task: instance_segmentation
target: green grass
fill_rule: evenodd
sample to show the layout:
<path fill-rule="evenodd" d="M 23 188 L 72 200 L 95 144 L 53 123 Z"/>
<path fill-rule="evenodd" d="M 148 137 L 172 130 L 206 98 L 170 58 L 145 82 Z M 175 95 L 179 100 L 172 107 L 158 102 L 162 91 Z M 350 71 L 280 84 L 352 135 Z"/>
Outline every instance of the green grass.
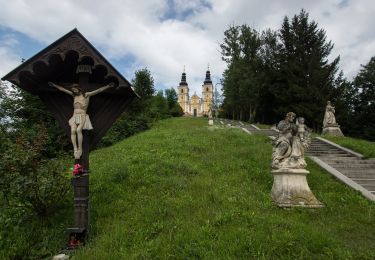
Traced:
<path fill-rule="evenodd" d="M 237 129 L 208 127 L 205 119 L 180 118 L 160 121 L 150 130 L 132 137 L 111 147 L 95 151 L 91 156 L 91 184 L 92 228 L 89 242 L 86 247 L 76 252 L 74 259 L 259 259 L 375 259 L 375 204 L 365 199 L 358 193 L 338 182 L 310 161 L 308 169 L 312 172 L 308 178 L 311 188 L 319 200 L 325 204 L 325 208 L 315 210 L 303 209 L 281 210 L 273 204 L 270 197 L 272 178 L 270 171 L 271 145 L 269 139 L 263 136 L 249 135 Z"/>
<path fill-rule="evenodd" d="M 311 173 L 308 177 L 310 186 L 317 198 L 325 204 L 325 209 L 298 209 L 284 210 L 275 206 L 269 197 L 273 179 L 270 172 L 271 152 L 271 141 L 265 136 L 249 135 L 239 129 L 220 127 L 208 127 L 207 120 L 199 118 L 175 118 L 159 121 L 149 130 L 131 137 L 110 147 L 94 151 L 90 156 L 91 166 L 90 184 L 91 224 L 90 236 L 87 246 L 75 252 L 74 259 L 365 259 L 375 259 L 375 203 L 368 201 L 357 192 L 340 183 L 308 159 L 308 168 Z M 16 217 L 8 221 L 1 212 L 0 223 L 6 232 L 0 232 L 0 259 L 40 258 L 57 252 L 66 242 L 65 228 L 72 222 L 72 198 L 68 197 L 62 209 L 49 220 L 37 220 L 15 223 Z M 8 236 L 8 242 L 2 242 Z"/>
<path fill-rule="evenodd" d="M 326 135 L 322 136 L 320 136 L 340 145 L 347 148 L 364 155 L 365 158 L 375 158 L 375 143 L 360 139 L 358 139 L 347 137 L 338 137 Z"/>
<path fill-rule="evenodd" d="M 269 129 L 273 126 L 271 125 L 257 123 L 253 125 L 257 126 L 259 129 Z"/>

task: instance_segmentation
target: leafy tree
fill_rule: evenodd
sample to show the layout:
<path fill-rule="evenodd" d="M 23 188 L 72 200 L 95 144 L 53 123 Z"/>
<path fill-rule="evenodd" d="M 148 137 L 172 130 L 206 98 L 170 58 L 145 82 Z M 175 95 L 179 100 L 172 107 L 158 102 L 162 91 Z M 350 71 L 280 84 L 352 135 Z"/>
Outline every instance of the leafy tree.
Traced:
<path fill-rule="evenodd" d="M 228 66 L 226 70 L 224 71 L 222 85 L 223 83 L 223 96 L 224 98 L 222 106 L 222 111 L 225 117 L 238 118 L 240 107 L 239 100 L 240 96 L 239 89 L 239 84 L 238 84 L 241 74 L 239 69 L 241 49 L 240 44 L 240 27 L 232 25 L 224 33 L 224 42 L 220 46 L 221 48 L 222 60 L 226 62 Z"/>
<path fill-rule="evenodd" d="M 37 96 L 34 96 L 14 86 L 7 86 L 2 81 L 0 92 L 0 121 L 1 141 L 0 148 L 3 156 L 0 159 L 0 186 L 1 200 L 9 208 L 16 208 L 21 207 L 32 209 L 37 215 L 45 217 L 56 208 L 58 207 L 58 202 L 63 199 L 69 187 L 68 179 L 64 175 L 66 166 L 61 163 L 64 159 L 56 159 L 56 157 L 62 158 L 64 153 L 64 149 L 69 143 L 65 135 L 52 116 Z"/>
<path fill-rule="evenodd" d="M 223 92 L 224 100 L 222 106 L 222 111 L 225 116 L 235 119 L 255 121 L 266 123 L 275 123 L 285 116 L 286 112 L 293 111 L 299 115 L 305 117 L 307 122 L 316 130 L 320 129 L 326 102 L 341 96 L 346 84 L 343 79 L 337 76 L 339 57 L 335 58 L 332 62 L 327 61 L 334 45 L 326 39 L 325 30 L 318 28 L 316 21 L 310 21 L 308 13 L 302 10 L 299 14 L 291 18 L 285 17 L 280 30 L 276 32 L 268 29 L 260 33 L 252 29 L 248 25 L 236 26 L 231 26 L 224 33 L 224 39 L 221 48 L 222 59 L 227 63 L 227 68 L 223 74 Z"/>
<path fill-rule="evenodd" d="M 135 91 L 142 99 L 150 97 L 155 94 L 154 81 L 150 71 L 146 68 L 143 69 L 137 70 L 135 73 L 135 77 L 132 81 L 133 86 Z"/>
<path fill-rule="evenodd" d="M 165 90 L 165 94 L 169 110 L 169 113 L 173 116 L 181 116 L 183 115 L 183 111 L 179 104 L 178 103 L 178 96 L 174 88 L 170 88 Z"/>
<path fill-rule="evenodd" d="M 71 149 L 70 142 L 60 126 L 38 96 L 33 95 L 13 85 L 8 87 L 6 93 L 3 87 L 3 96 L 0 105 L 0 114 L 3 126 L 7 128 L 7 137 L 13 142 L 21 133 L 31 138 L 37 135 L 40 124 L 44 124 L 47 132 L 47 140 L 43 154 L 46 158 L 56 157 L 63 151 L 67 151 Z"/>
<path fill-rule="evenodd" d="M 228 66 L 223 75 L 223 93 L 224 99 L 222 108 L 226 115 L 236 119 L 245 120 L 253 120 L 259 105 L 260 83 L 259 85 L 260 76 L 259 71 L 260 61 L 259 50 L 260 52 L 261 43 L 258 32 L 245 25 L 240 26 L 232 26 L 223 34 L 225 35 L 224 42 L 220 45 L 222 50 L 222 59 L 227 62 Z"/>
<path fill-rule="evenodd" d="M 242 64 L 240 64 L 241 72 L 241 79 L 239 83 L 240 102 L 241 106 L 240 115 L 240 120 L 247 120 L 253 121 L 256 115 L 257 110 L 259 105 L 259 100 L 261 84 L 260 83 L 261 77 L 259 69 L 260 63 L 260 58 L 259 53 L 261 45 L 261 41 L 258 32 L 252 29 L 246 25 L 242 25 L 241 28 L 240 43 L 241 51 L 242 55 L 240 60 Z"/>
<path fill-rule="evenodd" d="M 163 91 L 161 90 L 159 91 L 158 91 L 157 95 L 151 98 L 148 103 L 146 112 L 148 116 L 149 117 L 154 119 L 152 120 L 157 120 L 167 118 L 171 116 L 169 113 L 168 103 L 166 99 L 164 98 Z"/>
<path fill-rule="evenodd" d="M 168 107 L 171 109 L 177 102 L 178 100 L 178 96 L 174 88 L 169 88 L 171 89 L 166 89 L 165 91 L 165 95 L 168 103 Z"/>

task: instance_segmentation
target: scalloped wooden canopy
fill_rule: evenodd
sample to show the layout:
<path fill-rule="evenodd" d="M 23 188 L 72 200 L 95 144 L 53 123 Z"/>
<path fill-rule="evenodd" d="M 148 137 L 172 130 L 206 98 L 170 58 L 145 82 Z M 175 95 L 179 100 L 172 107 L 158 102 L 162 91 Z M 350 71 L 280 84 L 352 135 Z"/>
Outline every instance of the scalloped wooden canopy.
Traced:
<path fill-rule="evenodd" d="M 91 121 L 94 128 L 90 138 L 90 148 L 93 148 L 114 122 L 138 95 L 133 90 L 129 81 L 118 72 L 104 57 L 77 29 L 74 29 L 32 57 L 21 64 L 1 79 L 6 80 L 35 95 L 38 95 L 59 122 L 64 129 L 67 135 L 70 136 L 70 128 L 67 122 L 73 114 L 73 101 L 72 97 L 49 86 L 48 83 L 50 81 L 63 86 L 69 86 L 75 83 L 79 84 L 84 91 L 91 91 L 112 82 L 116 85 L 117 89 L 111 89 L 101 93 L 91 98 L 89 107 L 87 112 L 90 116 Z M 76 73 L 77 65 L 90 65 L 93 73 Z"/>

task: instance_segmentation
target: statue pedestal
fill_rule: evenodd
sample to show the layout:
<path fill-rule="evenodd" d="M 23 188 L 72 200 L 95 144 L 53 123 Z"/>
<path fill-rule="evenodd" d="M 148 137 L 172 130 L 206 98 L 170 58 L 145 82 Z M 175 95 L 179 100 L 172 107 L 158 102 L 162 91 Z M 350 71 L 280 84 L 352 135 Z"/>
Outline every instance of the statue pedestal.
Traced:
<path fill-rule="evenodd" d="M 214 125 L 213 119 L 209 119 L 209 125 Z"/>
<path fill-rule="evenodd" d="M 274 179 L 271 195 L 274 202 L 280 207 L 297 207 L 316 208 L 320 208 L 324 205 L 319 201 L 316 198 L 310 189 L 307 181 L 306 177 L 309 171 L 302 169 L 278 169 L 276 170 L 272 170 L 272 172 Z"/>
<path fill-rule="evenodd" d="M 326 135 L 339 136 L 344 136 L 341 130 L 339 125 L 334 125 L 336 126 L 329 126 L 323 127 L 322 135 Z"/>

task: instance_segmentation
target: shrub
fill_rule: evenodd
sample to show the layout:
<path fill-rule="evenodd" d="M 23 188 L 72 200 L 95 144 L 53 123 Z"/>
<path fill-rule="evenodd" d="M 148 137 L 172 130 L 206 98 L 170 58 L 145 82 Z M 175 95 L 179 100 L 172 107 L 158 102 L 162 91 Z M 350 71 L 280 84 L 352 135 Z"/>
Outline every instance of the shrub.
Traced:
<path fill-rule="evenodd" d="M 46 217 L 57 208 L 59 202 L 63 199 L 69 188 L 69 181 L 66 167 L 61 159 L 44 159 L 43 154 L 48 138 L 47 130 L 43 124 L 39 124 L 39 130 L 35 136 L 28 136 L 21 134 L 16 140 L 16 142 L 9 142 L 2 157 L 0 159 L 0 189 L 6 205 L 9 207 L 25 207 L 30 209 L 40 217 Z"/>

